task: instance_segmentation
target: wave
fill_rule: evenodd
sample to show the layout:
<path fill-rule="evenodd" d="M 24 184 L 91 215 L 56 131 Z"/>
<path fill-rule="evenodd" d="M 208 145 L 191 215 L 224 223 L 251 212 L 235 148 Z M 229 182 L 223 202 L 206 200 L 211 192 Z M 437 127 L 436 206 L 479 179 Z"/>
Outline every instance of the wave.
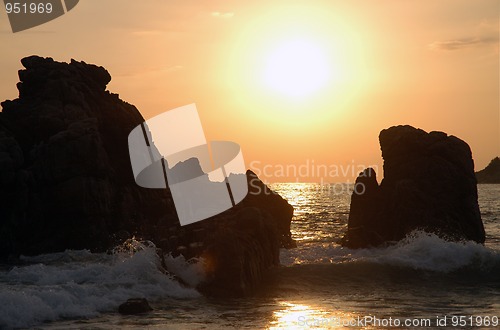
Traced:
<path fill-rule="evenodd" d="M 144 297 L 154 303 L 163 304 L 166 299 L 196 299 L 201 296 L 196 290 L 182 285 L 175 279 L 164 272 L 153 244 L 130 240 L 125 244 L 119 247 L 111 254 L 97 254 L 86 251 L 68 251 L 31 257 L 22 257 L 23 264 L 0 272 L 0 328 L 18 328 L 36 326 L 44 322 L 65 319 L 77 319 L 94 318 L 103 313 L 116 312 L 118 306 L 129 298 Z M 465 279 L 467 284 L 483 283 L 497 285 L 500 271 L 500 252 L 473 242 L 448 242 L 432 234 L 421 232 L 414 232 L 404 240 L 390 247 L 353 250 L 331 243 L 308 243 L 291 250 L 282 250 L 281 259 L 283 266 L 276 269 L 278 282 L 272 280 L 269 292 L 311 290 L 330 291 L 340 295 L 345 290 L 352 292 L 355 288 L 363 296 L 387 286 L 387 280 L 409 282 L 411 290 L 417 290 L 428 282 L 430 272 L 435 287 L 446 286 L 448 282 L 457 283 Z M 165 255 L 166 268 L 191 287 L 195 287 L 203 278 L 202 260 L 186 260 Z"/>
<path fill-rule="evenodd" d="M 471 269 L 483 272 L 489 272 L 500 271 L 500 251 L 494 250 L 483 245 L 471 241 L 463 242 L 451 242 L 440 238 L 434 234 L 419 231 L 415 231 L 396 244 L 381 248 L 359 249 L 355 250 L 342 247 L 336 243 L 308 244 L 293 250 L 282 251 L 281 256 L 282 263 L 287 266 L 302 264 L 338 264 L 349 263 L 354 264 L 365 263 L 407 268 L 418 270 L 448 273 L 460 270 Z"/>
<path fill-rule="evenodd" d="M 133 252 L 130 247 L 118 249 L 112 254 L 94 254 L 87 251 L 68 251 L 31 257 L 21 257 L 25 264 L 0 273 L 0 300 L 2 304 L 0 311 L 0 328 L 30 327 L 44 322 L 70 318 L 93 318 L 104 312 L 115 312 L 119 305 L 130 298 L 142 297 L 153 301 L 160 298 L 171 297 L 175 299 L 195 298 L 201 296 L 196 290 L 185 287 L 162 271 L 160 260 L 153 246 L 138 242 L 133 242 Z M 167 256 L 168 263 L 183 271 L 183 279 L 189 283 L 195 283 L 200 276 L 195 263 L 187 264 L 183 259 Z"/>

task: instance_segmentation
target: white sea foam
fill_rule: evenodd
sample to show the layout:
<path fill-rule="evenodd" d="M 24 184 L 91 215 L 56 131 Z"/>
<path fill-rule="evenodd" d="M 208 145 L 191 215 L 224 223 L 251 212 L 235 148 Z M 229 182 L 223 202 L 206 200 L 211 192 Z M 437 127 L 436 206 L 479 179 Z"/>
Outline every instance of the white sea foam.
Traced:
<path fill-rule="evenodd" d="M 159 298 L 170 297 L 182 299 L 198 297 L 199 293 L 195 289 L 185 288 L 162 272 L 154 247 L 144 246 L 133 253 L 121 251 L 112 255 L 102 254 L 93 254 L 87 251 L 73 251 L 23 258 L 30 265 L 14 267 L 9 271 L 0 272 L 0 328 L 27 327 L 39 324 L 43 322 L 65 318 L 88 318 L 97 316 L 101 312 L 116 311 L 119 305 L 131 297 L 143 297 L 153 301 Z M 189 277 L 189 270 L 196 266 L 186 266 L 184 277 Z M 199 275 L 194 273 L 193 278 Z"/>
<path fill-rule="evenodd" d="M 442 239 L 433 234 L 418 231 L 411 234 L 406 238 L 395 245 L 382 248 L 362 249 L 355 250 L 342 247 L 335 243 L 325 244 L 309 244 L 294 250 L 281 251 L 281 260 L 284 265 L 320 263 L 344 263 L 348 262 L 357 263 L 373 263 L 439 272 L 450 272 L 469 267 L 482 271 L 500 268 L 500 252 L 471 241 L 465 242 L 450 242 Z"/>
<path fill-rule="evenodd" d="M 475 268 L 479 270 L 486 271 L 500 265 L 500 251 L 496 251 L 479 244 L 472 241 L 460 242 L 450 242 L 442 239 L 433 234 L 418 231 L 411 234 L 396 245 L 381 249 L 361 250 L 354 255 L 359 259 L 373 261 L 380 263 L 408 267 L 416 269 L 444 272 L 450 272 L 469 267 Z"/>
<path fill-rule="evenodd" d="M 198 284 L 204 280 L 203 259 L 199 258 L 194 258 L 187 261 L 185 260 L 184 256 L 180 255 L 178 257 L 174 257 L 170 254 L 164 256 L 164 258 L 167 269 L 174 274 L 180 278 L 185 282 L 192 287 L 196 287 Z"/>

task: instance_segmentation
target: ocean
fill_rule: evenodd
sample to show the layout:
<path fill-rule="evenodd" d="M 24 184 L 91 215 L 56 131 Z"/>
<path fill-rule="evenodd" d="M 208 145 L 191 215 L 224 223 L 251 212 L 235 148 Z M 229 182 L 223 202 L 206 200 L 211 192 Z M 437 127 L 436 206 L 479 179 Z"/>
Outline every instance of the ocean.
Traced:
<path fill-rule="evenodd" d="M 470 242 L 447 242 L 431 234 L 416 232 L 392 247 L 353 250 L 341 247 L 337 242 L 346 230 L 352 185 L 327 186 L 315 184 L 282 183 L 271 186 L 296 208 L 291 231 L 299 246 L 295 249 L 281 251 L 281 266 L 272 269 L 257 293 L 251 297 L 233 299 L 207 298 L 190 288 L 183 287 L 160 271 L 160 262 L 151 243 L 134 240 L 116 248 L 113 254 L 98 254 L 87 251 L 72 251 L 22 258 L 18 265 L 0 265 L 0 328 L 75 329 L 134 329 L 138 328 L 165 329 L 322 329 L 351 328 L 355 329 L 420 328 L 440 328 L 445 327 L 491 329 L 500 327 L 500 185 L 478 185 L 479 202 L 487 237 L 485 246 Z M 203 279 L 202 260 L 187 260 L 165 256 L 168 268 L 192 286 Z M 120 303 L 135 297 L 146 297 L 155 310 L 145 315 L 123 316 L 116 312 Z"/>

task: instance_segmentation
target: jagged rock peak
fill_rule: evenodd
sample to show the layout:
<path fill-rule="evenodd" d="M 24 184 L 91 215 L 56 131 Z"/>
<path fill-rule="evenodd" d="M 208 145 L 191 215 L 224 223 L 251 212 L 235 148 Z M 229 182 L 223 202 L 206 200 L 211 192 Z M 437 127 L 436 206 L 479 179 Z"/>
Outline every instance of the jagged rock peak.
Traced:
<path fill-rule="evenodd" d="M 23 58 L 21 62 L 25 69 L 18 72 L 20 81 L 17 85 L 20 93 L 20 97 L 35 97 L 41 95 L 48 90 L 45 88 L 39 88 L 48 82 L 63 79 L 67 84 L 71 84 L 77 82 L 86 84 L 90 89 L 98 91 L 104 91 L 107 85 L 111 80 L 110 74 L 103 67 L 76 61 L 72 58 L 70 63 L 57 62 L 49 57 L 45 58 L 35 55 Z M 49 88 L 57 87 L 51 83 Z"/>

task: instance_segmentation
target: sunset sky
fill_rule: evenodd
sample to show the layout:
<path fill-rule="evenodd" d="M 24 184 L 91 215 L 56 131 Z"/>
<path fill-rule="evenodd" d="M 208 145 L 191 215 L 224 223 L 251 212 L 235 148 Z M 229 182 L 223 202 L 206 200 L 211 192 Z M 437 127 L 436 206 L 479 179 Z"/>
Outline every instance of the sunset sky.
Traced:
<path fill-rule="evenodd" d="M 425 1 L 414 0 L 348 1 L 323 0 L 293 1 L 230 0 L 226 1 L 82 0 L 72 11 L 53 21 L 29 30 L 12 34 L 5 10 L 0 11 L 0 100 L 16 98 L 20 58 L 34 54 L 68 62 L 72 58 L 105 67 L 113 77 L 107 88 L 138 108 L 146 119 L 179 106 L 196 102 L 207 140 L 229 140 L 241 144 L 246 166 L 262 172 L 267 165 L 268 181 L 319 181 L 310 168 L 321 165 L 344 170 L 338 177 L 327 177 L 326 181 L 344 182 L 355 178 L 358 166 L 379 165 L 379 178 L 382 174 L 382 162 L 378 140 L 379 130 L 400 124 L 409 124 L 428 131 L 439 130 L 461 137 L 471 146 L 477 169 L 485 167 L 492 158 L 500 154 L 499 53 L 499 22 L 500 0 L 447 0 Z M 300 177 L 278 173 L 281 167 L 301 166 L 308 163 L 309 173 Z"/>

